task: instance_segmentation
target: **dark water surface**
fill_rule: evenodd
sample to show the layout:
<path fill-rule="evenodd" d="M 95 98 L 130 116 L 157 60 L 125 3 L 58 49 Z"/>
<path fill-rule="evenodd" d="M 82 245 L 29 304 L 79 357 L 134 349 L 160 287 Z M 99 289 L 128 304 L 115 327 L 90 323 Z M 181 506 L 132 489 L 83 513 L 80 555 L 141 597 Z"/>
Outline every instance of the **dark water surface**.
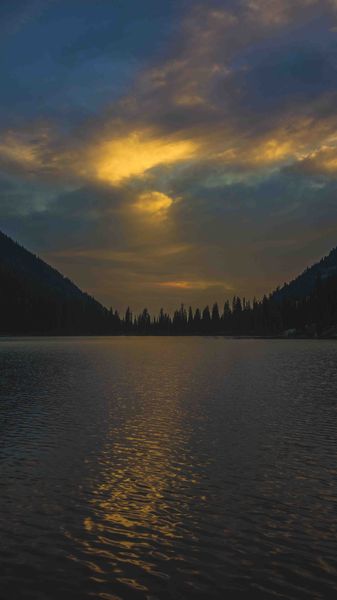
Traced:
<path fill-rule="evenodd" d="M 2 339 L 0 347 L 0 599 L 86 599 L 277 598 L 337 598 L 337 342 L 330 341 L 235 340 L 206 338 L 63 338 L 54 339 Z"/>

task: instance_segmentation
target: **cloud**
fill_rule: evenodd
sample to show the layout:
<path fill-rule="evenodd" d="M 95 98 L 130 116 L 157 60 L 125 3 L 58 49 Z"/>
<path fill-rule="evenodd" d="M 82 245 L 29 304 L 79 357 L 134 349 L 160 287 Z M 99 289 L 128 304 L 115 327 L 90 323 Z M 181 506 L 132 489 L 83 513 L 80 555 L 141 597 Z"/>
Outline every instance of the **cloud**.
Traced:
<path fill-rule="evenodd" d="M 243 0 L 242 4 L 246 9 L 246 14 L 253 22 L 257 22 L 262 26 L 269 28 L 276 28 L 286 26 L 294 22 L 296 23 L 299 19 L 306 20 L 310 20 L 314 18 L 318 18 L 327 13 L 333 18 L 337 8 L 337 4 L 336 0 Z"/>
<path fill-rule="evenodd" d="M 308 175 L 309 176 L 321 176 L 331 178 L 336 178 L 337 174 L 337 141 L 332 140 L 330 145 L 323 145 L 316 151 L 309 154 L 297 163 L 293 165 L 289 168 L 290 171 Z"/>
<path fill-rule="evenodd" d="M 239 2 L 202 2 L 189 4 L 185 20 L 174 30 L 172 45 L 139 72 L 122 98 L 113 96 L 105 109 L 69 126 L 69 122 L 29 123 L 3 130 L 0 145 L 0 165 L 7 175 L 1 191 L 1 206 L 8 231 L 40 252 L 69 276 L 104 301 L 122 307 L 135 297 L 135 308 L 164 302 L 171 308 L 183 296 L 185 301 L 211 302 L 236 292 L 247 295 L 260 294 L 293 274 L 333 244 L 337 229 L 334 225 L 337 158 L 337 80 L 334 23 L 336 5 L 327 1 L 243 0 Z M 99 38 L 94 34 L 94 54 L 99 51 Z M 82 53 L 81 42 L 75 52 Z"/>
<path fill-rule="evenodd" d="M 173 203 L 173 199 L 166 195 L 161 192 L 153 191 L 148 192 L 144 192 L 138 196 L 137 200 L 133 206 L 137 213 L 148 216 L 157 220 L 161 220 L 166 218 L 169 209 Z"/>
<path fill-rule="evenodd" d="M 69 133 L 39 133 L 39 139 L 29 140 L 26 132 L 5 132 L 6 143 L 0 146 L 0 156 L 28 173 L 39 171 L 41 177 L 71 178 L 85 182 L 100 181 L 114 185 L 121 185 L 131 179 L 143 179 L 160 166 L 173 167 L 178 163 L 204 162 L 206 158 L 226 170 L 239 168 L 248 170 L 282 165 L 300 160 L 327 142 L 327 126 L 336 127 L 335 106 L 337 87 L 336 55 L 333 32 L 325 35 L 326 23 L 321 20 L 313 27 L 311 8 L 316 11 L 318 2 L 264 2 L 256 0 L 222 8 L 217 2 L 197 4 L 185 19 L 182 40 L 167 59 L 141 72 L 127 95 L 111 104 L 100 116 L 76 127 Z M 320 16 L 332 16 L 332 4 L 326 1 L 320 3 Z M 288 18 L 270 17 L 274 14 L 285 14 Z M 263 19 L 265 15 L 270 25 L 267 29 Z M 314 27 L 315 36 L 307 36 Z M 277 36 L 272 30 L 277 24 Z"/>
<path fill-rule="evenodd" d="M 196 144 L 192 141 L 180 139 L 160 138 L 148 131 L 139 131 L 135 130 L 128 135 L 100 143 L 97 147 L 89 150 L 87 161 L 87 168 L 100 180 L 115 184 L 133 176 L 142 176 L 150 169 L 161 164 L 169 165 L 192 157 L 196 152 Z"/>
<path fill-rule="evenodd" d="M 159 286 L 165 288 L 171 288 L 181 290 L 209 290 L 214 288 L 219 289 L 223 292 L 233 292 L 234 289 L 233 286 L 227 284 L 222 280 L 194 280 L 184 281 L 178 280 L 180 281 L 166 281 L 157 283 Z"/>
<path fill-rule="evenodd" d="M 2 167 L 6 167 L 10 169 L 12 166 L 24 170 L 26 173 L 40 171 L 43 166 L 42 149 L 45 144 L 47 134 L 44 131 L 37 139 L 24 132 L 7 131 L 0 142 L 0 159 Z"/>
<path fill-rule="evenodd" d="M 105 303 L 124 309 L 130 302 L 136 311 L 146 305 L 153 310 L 162 304 L 171 310 L 182 301 L 196 305 L 220 301 L 236 292 L 247 296 L 258 295 L 287 279 L 287 273 L 294 275 L 309 251 L 311 259 L 319 258 L 322 241 L 327 251 L 337 231 L 331 215 L 336 215 L 335 203 L 336 185 L 326 184 L 317 192 L 305 176 L 286 171 L 255 182 L 231 183 L 224 189 L 222 185 L 210 188 L 204 185 L 205 171 L 193 178 L 194 186 L 192 191 L 186 174 L 178 186 L 186 191 L 184 196 L 169 206 L 168 221 L 151 221 L 146 213 L 144 217 L 133 209 L 140 193 L 131 187 L 127 189 L 108 185 L 103 187 L 97 185 L 66 192 L 51 199 L 43 211 L 31 207 L 30 214 L 12 213 L 5 217 L 6 231 L 35 251 Z M 172 198 L 178 196 L 178 190 L 174 189 Z"/>

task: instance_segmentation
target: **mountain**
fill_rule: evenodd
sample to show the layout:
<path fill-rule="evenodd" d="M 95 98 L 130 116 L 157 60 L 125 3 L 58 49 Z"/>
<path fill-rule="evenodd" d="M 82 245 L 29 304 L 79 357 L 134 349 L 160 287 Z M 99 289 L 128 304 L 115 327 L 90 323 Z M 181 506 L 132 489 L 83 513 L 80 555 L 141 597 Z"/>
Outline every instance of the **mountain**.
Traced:
<path fill-rule="evenodd" d="M 275 291 L 272 295 L 275 300 L 282 300 L 286 298 L 296 298 L 301 299 L 311 294 L 317 283 L 318 279 L 322 280 L 322 281 L 337 275 L 337 247 L 332 249 L 328 256 L 326 256 L 317 263 L 308 268 L 301 274 L 288 284 L 286 284 L 281 288 Z"/>
<path fill-rule="evenodd" d="M 62 276 L 59 272 L 12 240 L 0 231 L 0 334 L 89 334 L 106 332 L 109 328 L 110 313 L 98 302 L 82 291 L 68 279 Z"/>
<path fill-rule="evenodd" d="M 0 232 L 0 335 L 81 335 L 104 334 L 163 335 L 214 335 L 331 337 L 337 338 L 337 248 L 333 249 L 328 256 L 309 268 L 290 283 L 257 301 L 250 302 L 235 296 L 231 304 L 227 299 L 222 310 L 215 303 L 211 309 L 207 306 L 201 312 L 198 307 L 193 313 L 191 306 L 187 312 L 183 304 L 172 317 L 161 310 L 159 316 L 152 318 L 147 309 L 137 316 L 133 317 L 129 308 L 122 319 L 116 312 L 109 311 L 53 268 Z"/>

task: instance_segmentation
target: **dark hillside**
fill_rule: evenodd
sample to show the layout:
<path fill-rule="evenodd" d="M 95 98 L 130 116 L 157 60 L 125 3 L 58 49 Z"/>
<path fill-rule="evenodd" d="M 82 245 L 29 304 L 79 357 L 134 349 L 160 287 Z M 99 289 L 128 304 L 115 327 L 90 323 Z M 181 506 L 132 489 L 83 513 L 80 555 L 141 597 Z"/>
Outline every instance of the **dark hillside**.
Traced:
<path fill-rule="evenodd" d="M 312 294 L 318 279 L 324 280 L 337 275 L 337 247 L 331 250 L 328 256 L 324 257 L 317 263 L 308 268 L 301 274 L 289 283 L 284 285 L 281 289 L 277 290 L 273 295 L 274 299 L 278 300 L 282 300 L 286 298 L 295 298 L 300 299 Z"/>
<path fill-rule="evenodd" d="M 103 333 L 108 329 L 109 313 L 106 309 L 90 296 L 84 293 L 68 279 L 62 276 L 59 272 L 0 232 L 0 334 L 26 333 L 33 334 L 49 334 Z"/>

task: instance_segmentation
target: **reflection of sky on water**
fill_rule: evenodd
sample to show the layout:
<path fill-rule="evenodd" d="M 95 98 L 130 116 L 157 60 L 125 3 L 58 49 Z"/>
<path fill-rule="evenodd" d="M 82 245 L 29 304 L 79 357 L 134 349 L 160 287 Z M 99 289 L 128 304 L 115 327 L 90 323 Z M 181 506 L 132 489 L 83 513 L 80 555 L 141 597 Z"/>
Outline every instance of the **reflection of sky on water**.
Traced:
<path fill-rule="evenodd" d="M 227 593 L 229 597 L 280 597 L 322 600 L 333 597 L 337 589 L 335 420 L 337 375 L 335 342 L 308 340 L 238 340 L 203 338 L 93 338 L 89 339 L 2 341 L 0 345 L 1 391 L 0 418 L 0 527 L 4 570 L 0 577 L 4 598 L 61 600 L 64 596 L 75 600 L 131 598 L 158 598 L 165 600 L 192 597 L 222 599 Z"/>
<path fill-rule="evenodd" d="M 160 361 L 160 343 L 156 362 L 147 362 L 128 374 L 127 396 L 111 397 L 105 441 L 88 483 L 91 497 L 88 516 L 84 518 L 83 525 L 85 533 L 80 541 L 92 569 L 94 581 L 99 581 L 101 569 L 100 564 L 101 559 L 110 566 L 116 581 L 132 588 L 145 591 L 144 577 L 165 579 L 169 576 L 159 570 L 157 560 L 168 561 L 173 558 L 177 560 L 175 543 L 180 540 L 193 542 L 193 533 L 185 531 L 190 502 L 204 501 L 205 497 L 198 499 L 198 470 L 193 463 L 190 444 L 191 426 L 182 398 L 186 392 L 193 374 L 190 366 L 182 365 L 176 370 Z M 116 427 L 116 412 L 123 413 L 125 409 L 131 413 Z M 130 566 L 135 577 L 130 579 Z M 140 356 L 144 350 L 139 347 Z"/>

